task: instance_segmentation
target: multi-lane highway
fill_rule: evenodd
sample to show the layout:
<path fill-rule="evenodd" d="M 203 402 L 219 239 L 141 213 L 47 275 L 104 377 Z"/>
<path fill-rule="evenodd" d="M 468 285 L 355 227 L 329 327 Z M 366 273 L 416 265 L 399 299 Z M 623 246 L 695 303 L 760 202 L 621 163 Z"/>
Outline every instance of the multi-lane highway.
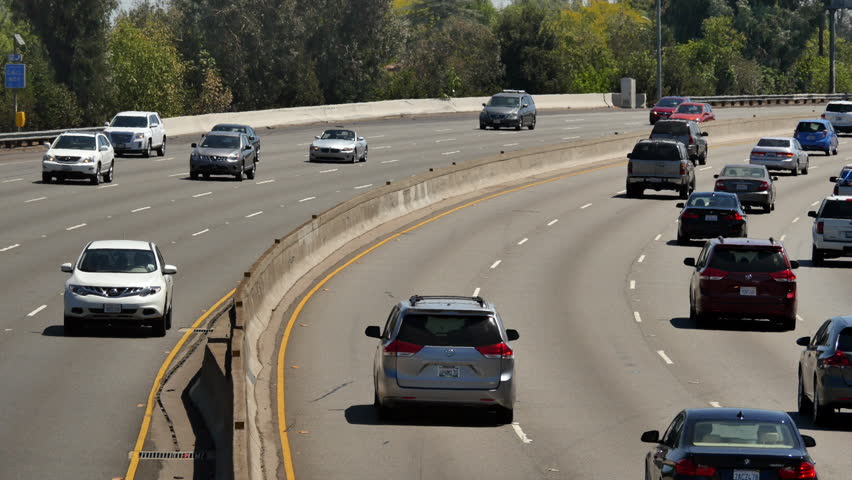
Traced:
<path fill-rule="evenodd" d="M 770 391 L 778 405 L 790 409 L 793 389 L 784 390 L 796 347 L 787 348 L 793 335 L 690 331 L 683 317 L 684 270 L 677 266 L 686 249 L 652 241 L 657 232 L 669 239 L 675 211 L 671 201 L 629 201 L 614 195 L 624 184 L 620 168 L 553 183 L 485 204 L 416 234 L 370 258 L 367 267 L 403 256 L 413 270 L 380 268 L 387 276 L 368 273 L 370 289 L 335 286 L 336 296 L 323 307 L 347 312 L 345 316 L 329 317 L 312 302 L 308 315 L 353 321 L 318 323 L 308 335 L 326 332 L 330 337 L 295 337 L 292 353 L 304 367 L 292 381 L 293 415 L 311 434 L 295 439 L 302 458 L 321 458 L 320 440 L 364 465 L 356 473 L 365 477 L 370 453 L 385 447 L 387 467 L 410 473 L 420 469 L 453 477 L 485 463 L 516 472 L 559 470 L 546 475 L 563 475 L 584 467 L 583 457 L 611 442 L 614 456 L 636 452 L 633 432 L 660 425 L 678 407 L 710 400 L 733 405 Z M 0 156 L 0 275 L 4 313 L 0 320 L 0 453 L 3 457 L 2 479 L 63 478 L 111 478 L 123 475 L 155 373 L 184 328 L 237 283 L 242 273 L 271 242 L 311 216 L 386 180 L 404 178 L 433 167 L 489 154 L 646 128 L 647 111 L 570 111 L 541 114 L 536 131 L 479 131 L 472 115 L 362 122 L 353 126 L 370 141 L 370 158 L 365 165 L 306 164 L 307 145 L 323 126 L 265 130 L 258 178 L 240 183 L 224 178 L 205 182 L 188 180 L 188 138 L 171 138 L 166 157 L 118 159 L 114 183 L 95 187 L 84 183 L 40 184 L 40 151 L 14 151 Z M 371 426 L 367 372 L 373 345 L 360 335 L 364 325 L 381 322 L 391 301 L 415 291 L 464 293 L 477 287 L 505 308 L 507 320 L 523 334 L 518 346 L 522 376 L 517 417 L 534 442 L 520 446 L 513 429 L 455 423 L 438 416 L 422 425 Z M 130 331 L 92 331 L 81 337 L 64 337 L 62 326 L 63 262 L 73 261 L 87 241 L 107 238 L 147 239 L 159 243 L 168 262 L 177 265 L 174 329 L 164 338 L 147 338 Z M 783 216 L 800 216 L 829 186 L 824 179 L 839 163 L 834 156 L 810 176 L 784 180 L 778 212 L 755 220 L 757 234 L 787 228 L 796 255 L 809 249 L 805 220 L 794 224 Z M 839 283 L 844 269 L 802 270 L 804 326 L 842 308 Z M 814 106 L 720 110 L 719 118 L 784 113 L 813 114 Z M 296 468 L 308 479 L 346 462 L 302 462 Z M 660 365 L 655 352 L 661 344 L 676 365 Z M 352 270 L 335 281 L 363 281 L 364 270 Z M 641 326 L 626 322 L 637 308 L 648 318 Z M 348 381 L 346 388 L 315 402 L 309 401 Z M 724 150 L 715 150 L 710 164 L 719 166 Z M 606 461 L 607 467 L 627 469 L 628 463 Z M 499 268 L 489 269 L 493 256 L 504 259 Z M 636 291 L 627 291 L 626 280 L 636 280 Z M 728 153 L 740 159 L 746 146 Z M 342 440 L 361 439 L 342 448 Z"/>

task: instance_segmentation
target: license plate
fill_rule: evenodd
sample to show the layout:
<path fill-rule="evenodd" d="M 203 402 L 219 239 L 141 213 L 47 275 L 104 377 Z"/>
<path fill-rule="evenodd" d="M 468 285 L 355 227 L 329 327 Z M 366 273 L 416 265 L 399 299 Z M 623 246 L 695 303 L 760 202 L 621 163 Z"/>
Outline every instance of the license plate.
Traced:
<path fill-rule="evenodd" d="M 107 313 L 120 313 L 122 309 L 120 304 L 105 304 L 104 307 L 104 312 Z"/>
<path fill-rule="evenodd" d="M 705 215 L 705 221 L 717 221 L 718 219 L 717 215 Z"/>
<path fill-rule="evenodd" d="M 815 138 L 816 137 L 812 135 L 808 135 L 807 138 L 809 140 L 814 140 Z"/>
<path fill-rule="evenodd" d="M 459 368 L 452 366 L 438 366 L 438 378 L 459 378 Z"/>
<path fill-rule="evenodd" d="M 69 166 L 63 166 L 62 169 L 64 171 L 70 171 L 73 169 Z"/>
<path fill-rule="evenodd" d="M 660 178 L 648 178 L 647 181 L 653 183 L 658 183 L 662 182 L 662 179 Z"/>
<path fill-rule="evenodd" d="M 493 123 L 497 124 L 501 123 L 501 120 L 499 119 L 495 119 L 494 118 Z"/>
<path fill-rule="evenodd" d="M 745 191 L 748 189 L 748 185 L 742 184 L 740 184 L 735 188 L 739 191 Z"/>
<path fill-rule="evenodd" d="M 756 296 L 757 292 L 757 291 L 756 287 L 742 287 L 742 285 L 739 289 L 740 295 L 745 296 Z"/>
<path fill-rule="evenodd" d="M 760 470 L 733 470 L 733 480 L 760 480 Z"/>

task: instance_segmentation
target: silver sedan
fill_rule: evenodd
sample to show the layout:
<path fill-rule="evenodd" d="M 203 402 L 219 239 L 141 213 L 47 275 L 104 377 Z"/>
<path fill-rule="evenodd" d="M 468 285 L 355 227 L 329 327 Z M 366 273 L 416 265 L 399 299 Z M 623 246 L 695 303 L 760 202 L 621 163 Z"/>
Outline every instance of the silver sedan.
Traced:
<path fill-rule="evenodd" d="M 355 131 L 346 129 L 333 129 L 324 131 L 321 135 L 315 137 L 314 141 L 309 148 L 309 161 L 341 161 L 354 163 L 359 161 L 364 162 L 367 160 L 368 152 L 368 147 L 366 139 L 358 135 Z"/>
<path fill-rule="evenodd" d="M 809 162 L 809 157 L 807 152 L 803 150 L 800 144 L 795 138 L 785 137 L 764 137 L 753 147 L 750 154 L 749 163 L 753 165 L 763 165 L 769 170 L 788 170 L 794 175 L 798 175 L 801 170 L 801 174 L 808 174 Z"/>

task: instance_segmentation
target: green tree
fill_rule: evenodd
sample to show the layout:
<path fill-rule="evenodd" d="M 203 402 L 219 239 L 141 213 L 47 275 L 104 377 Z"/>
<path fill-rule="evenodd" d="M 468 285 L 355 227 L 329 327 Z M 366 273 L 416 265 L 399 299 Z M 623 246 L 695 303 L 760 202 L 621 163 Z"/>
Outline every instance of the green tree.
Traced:
<path fill-rule="evenodd" d="M 518 0 L 503 10 L 495 27 L 496 36 L 500 39 L 500 48 L 501 60 L 506 70 L 506 87 L 524 89 L 533 93 L 556 93 L 557 89 L 554 80 L 558 75 L 560 67 L 558 56 L 554 53 L 558 46 L 558 39 L 553 29 L 548 27 L 548 23 L 559 14 L 560 7 L 557 3 L 541 0 Z"/>

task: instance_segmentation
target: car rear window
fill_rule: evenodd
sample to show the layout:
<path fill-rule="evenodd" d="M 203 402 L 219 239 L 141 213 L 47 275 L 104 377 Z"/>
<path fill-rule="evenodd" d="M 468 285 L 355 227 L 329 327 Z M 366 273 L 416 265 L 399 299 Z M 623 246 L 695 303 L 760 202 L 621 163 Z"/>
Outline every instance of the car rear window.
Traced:
<path fill-rule="evenodd" d="M 703 108 L 701 105 L 687 104 L 681 104 L 677 109 L 677 113 L 695 114 L 699 114 L 703 112 Z"/>
<path fill-rule="evenodd" d="M 657 134 L 667 134 L 679 136 L 680 135 L 689 135 L 689 128 L 685 122 L 657 122 L 654 126 L 652 131 L 652 135 Z"/>
<path fill-rule="evenodd" d="M 825 202 L 822 210 L 819 216 L 822 218 L 843 219 L 852 219 L 852 201 L 836 200 L 830 200 Z"/>
<path fill-rule="evenodd" d="M 852 104 L 829 103 L 826 108 L 826 112 L 847 113 L 852 112 Z"/>
<path fill-rule="evenodd" d="M 760 139 L 757 146 L 766 147 L 776 147 L 789 148 L 790 144 L 789 140 L 779 139 Z"/>
<path fill-rule="evenodd" d="M 783 253 L 777 249 L 771 248 L 730 248 L 716 247 L 711 255 L 709 263 L 709 267 L 730 272 L 742 272 L 765 273 L 778 272 L 788 269 Z"/>
<path fill-rule="evenodd" d="M 411 313 L 404 317 L 397 337 L 399 340 L 419 345 L 434 346 L 444 346 L 475 347 L 491 345 L 503 342 L 495 318 L 489 315 L 425 314 Z"/>
<path fill-rule="evenodd" d="M 702 195 L 701 196 L 693 195 L 687 202 L 687 207 L 708 207 L 731 208 L 737 208 L 737 202 L 734 197 L 724 196 Z"/>
<path fill-rule="evenodd" d="M 729 177 L 760 178 L 764 178 L 764 170 L 761 168 L 740 167 L 725 167 L 722 171 L 720 176 Z"/>
<path fill-rule="evenodd" d="M 845 352 L 852 353 L 852 328 L 844 328 L 840 333 L 838 339 L 837 350 Z"/>
<path fill-rule="evenodd" d="M 643 160 L 672 160 L 677 161 L 681 160 L 679 151 L 676 145 L 664 143 L 638 143 L 634 148 L 630 159 Z"/>
<path fill-rule="evenodd" d="M 784 423 L 764 422 L 741 420 L 735 421 L 709 420 L 707 421 L 696 421 L 692 429 L 692 445 L 699 446 L 716 446 L 750 448 L 793 448 L 796 444 L 793 431 L 789 425 Z"/>
<path fill-rule="evenodd" d="M 825 130 L 826 128 L 824 124 L 817 122 L 800 122 L 797 127 L 797 132 L 819 132 Z"/>

